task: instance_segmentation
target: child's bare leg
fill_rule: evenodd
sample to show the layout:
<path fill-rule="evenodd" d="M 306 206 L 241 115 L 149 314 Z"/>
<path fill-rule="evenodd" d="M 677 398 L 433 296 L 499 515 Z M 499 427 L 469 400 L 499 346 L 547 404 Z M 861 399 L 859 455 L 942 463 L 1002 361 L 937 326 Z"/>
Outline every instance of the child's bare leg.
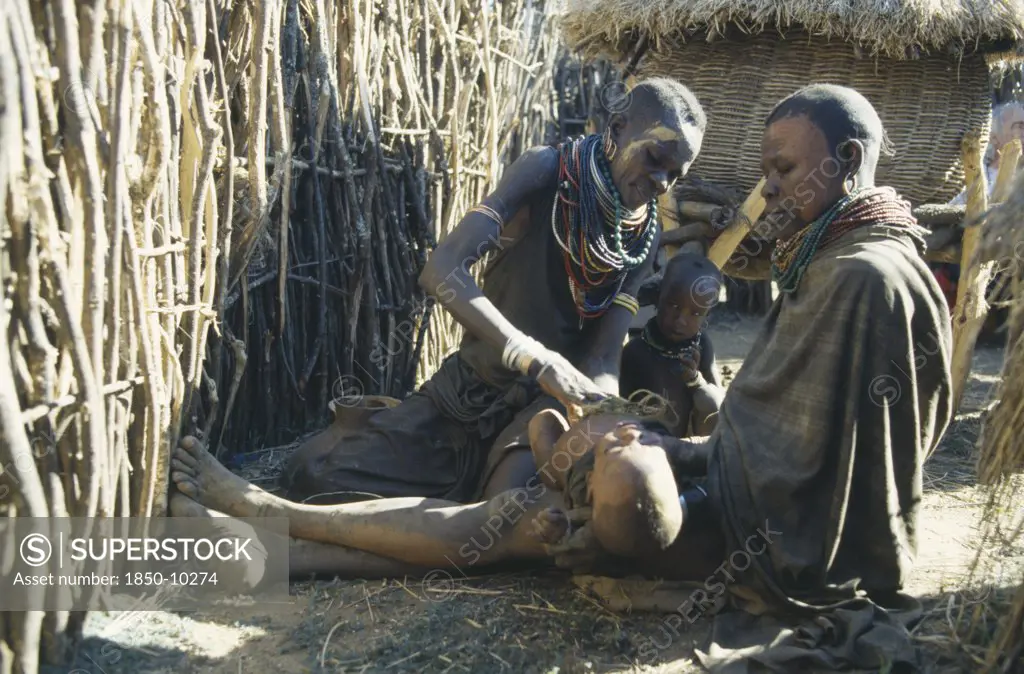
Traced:
<path fill-rule="evenodd" d="M 560 494 L 547 490 L 533 496 L 525 490 L 514 490 L 483 503 L 467 505 L 427 498 L 398 498 L 337 505 L 317 506 L 292 503 L 268 493 L 244 481 L 216 461 L 194 437 L 184 438 L 172 461 L 172 476 L 180 491 L 204 505 L 241 518 L 286 517 L 293 537 L 354 548 L 410 564 L 431 567 L 452 564 L 484 565 L 512 559 L 540 559 L 546 557 L 543 545 L 531 535 L 531 522 L 536 514 L 561 500 Z"/>

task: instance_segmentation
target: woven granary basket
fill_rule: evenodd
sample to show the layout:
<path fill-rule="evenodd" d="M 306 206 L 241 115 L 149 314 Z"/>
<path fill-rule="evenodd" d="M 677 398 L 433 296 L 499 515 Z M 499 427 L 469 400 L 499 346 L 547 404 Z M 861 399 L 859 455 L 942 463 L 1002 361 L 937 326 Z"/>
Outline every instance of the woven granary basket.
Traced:
<path fill-rule="evenodd" d="M 853 46 L 791 32 L 783 42 L 776 33 L 743 39 L 713 42 L 695 41 L 651 51 L 638 76 L 671 76 L 690 86 L 708 113 L 708 128 L 699 158 L 691 169 L 691 175 L 712 182 L 732 186 L 749 192 L 760 179 L 760 143 L 765 118 L 777 101 L 810 83 L 831 83 L 854 87 L 869 99 L 879 112 L 896 154 L 880 161 L 878 183 L 893 186 L 914 204 L 946 202 L 962 190 L 961 140 L 968 127 L 988 131 L 991 100 L 988 69 L 983 56 L 973 56 L 957 61 L 935 58 L 901 61 L 857 57 Z"/>

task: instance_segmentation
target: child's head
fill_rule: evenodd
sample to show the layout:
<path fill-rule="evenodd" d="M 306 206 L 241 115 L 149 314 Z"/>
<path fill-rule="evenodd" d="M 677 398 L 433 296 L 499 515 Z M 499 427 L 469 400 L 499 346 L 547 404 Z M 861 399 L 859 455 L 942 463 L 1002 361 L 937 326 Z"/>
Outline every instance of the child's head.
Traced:
<path fill-rule="evenodd" d="M 603 548 L 613 554 L 626 557 L 646 556 L 664 550 L 671 545 L 681 530 L 683 517 L 673 473 L 664 449 L 662 435 L 644 429 L 642 424 L 626 423 L 605 436 L 594 448 L 594 466 L 590 481 L 592 496 L 592 524 L 595 536 Z"/>
<path fill-rule="evenodd" d="M 721 272 L 714 263 L 703 256 L 691 253 L 679 253 L 670 259 L 663 273 L 657 305 L 657 324 L 665 338 L 674 342 L 681 342 L 692 338 L 701 330 L 709 312 L 718 301 L 722 280 Z"/>

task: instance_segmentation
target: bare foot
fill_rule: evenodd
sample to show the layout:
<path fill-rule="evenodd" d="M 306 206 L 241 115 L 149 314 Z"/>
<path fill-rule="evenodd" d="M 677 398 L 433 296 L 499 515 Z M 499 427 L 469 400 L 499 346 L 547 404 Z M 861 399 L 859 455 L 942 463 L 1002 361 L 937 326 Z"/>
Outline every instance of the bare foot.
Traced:
<path fill-rule="evenodd" d="M 218 512 L 207 508 L 180 492 L 175 492 L 170 496 L 169 503 L 169 512 L 174 517 L 192 517 L 196 518 L 211 517 Z M 220 513 L 217 514 L 221 516 L 227 516 Z"/>
<path fill-rule="evenodd" d="M 171 465 L 172 469 L 171 476 L 177 487 L 184 495 L 203 505 L 235 517 L 257 517 L 269 515 L 266 510 L 273 497 L 232 473 L 209 453 L 198 439 L 187 435 L 173 452 Z"/>
<path fill-rule="evenodd" d="M 249 556 L 248 560 L 222 560 L 215 556 L 201 565 L 196 570 L 218 573 L 219 579 L 218 590 L 235 593 L 246 593 L 258 586 L 264 575 L 268 554 L 254 527 L 218 511 L 210 509 L 180 493 L 175 493 L 170 497 L 169 508 L 173 517 L 209 518 L 214 521 L 214 528 L 226 537 L 248 539 L 254 543 L 248 550 Z"/>

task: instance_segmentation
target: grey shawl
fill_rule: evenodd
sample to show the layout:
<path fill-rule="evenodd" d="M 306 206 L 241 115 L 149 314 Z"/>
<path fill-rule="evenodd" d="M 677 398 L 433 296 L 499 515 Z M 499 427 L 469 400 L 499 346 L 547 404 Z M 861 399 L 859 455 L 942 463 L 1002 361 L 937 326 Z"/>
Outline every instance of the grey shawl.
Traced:
<path fill-rule="evenodd" d="M 701 658 L 713 672 L 808 671 L 843 666 L 876 670 L 886 662 L 915 665 L 904 622 L 916 612 L 889 611 L 881 605 L 891 600 L 906 604 L 900 593 L 917 555 L 917 523 L 922 492 L 922 464 L 939 442 L 951 418 L 951 329 L 947 303 L 920 254 L 920 239 L 910 230 L 874 224 L 849 232 L 820 253 L 808 268 L 796 293 L 778 298 L 727 395 L 710 442 L 709 483 L 732 552 L 748 549 L 752 562 L 745 574 L 736 573 L 738 585 L 753 588 L 774 609 L 772 618 L 735 613 L 718 616 L 709 653 Z"/>

